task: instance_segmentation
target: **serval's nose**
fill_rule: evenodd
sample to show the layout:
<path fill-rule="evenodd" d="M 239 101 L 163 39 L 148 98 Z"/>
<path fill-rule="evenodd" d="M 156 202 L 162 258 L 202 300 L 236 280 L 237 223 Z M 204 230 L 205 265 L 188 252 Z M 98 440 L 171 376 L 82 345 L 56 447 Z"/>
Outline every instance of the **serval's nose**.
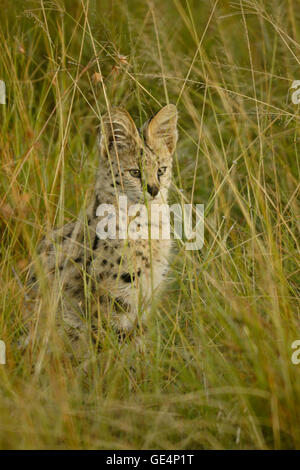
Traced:
<path fill-rule="evenodd" d="M 153 197 L 154 197 L 158 194 L 159 190 L 159 188 L 155 185 L 151 185 L 147 184 L 147 190 L 149 194 Z"/>

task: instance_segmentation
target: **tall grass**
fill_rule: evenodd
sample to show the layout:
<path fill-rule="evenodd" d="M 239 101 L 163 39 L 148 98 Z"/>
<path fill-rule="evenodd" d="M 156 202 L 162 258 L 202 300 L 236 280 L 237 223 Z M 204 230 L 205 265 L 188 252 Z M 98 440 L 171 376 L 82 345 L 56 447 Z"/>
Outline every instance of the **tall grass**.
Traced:
<path fill-rule="evenodd" d="M 12 449 L 47 448 L 190 449 L 291 449 L 300 447 L 300 367 L 291 362 L 291 343 L 300 337 L 298 244 L 299 240 L 299 106 L 292 103 L 290 90 L 293 80 L 300 79 L 300 13 L 295 0 L 266 2 L 262 0 L 229 2 L 209 0 L 131 1 L 88 0 L 16 1 L 2 0 L 0 27 L 0 77 L 7 86 L 7 105 L 0 105 L 1 192 L 0 219 L 1 241 L 1 298 L 0 337 L 7 345 L 7 365 L 0 365 L 0 448 Z M 125 106 L 139 124 L 168 101 L 178 105 L 180 134 L 175 160 L 171 200 L 205 204 L 205 245 L 201 251 L 186 251 L 180 243 L 175 250 L 165 292 L 150 322 L 145 353 L 140 353 L 129 343 L 124 348 L 112 341 L 93 364 L 88 376 L 59 347 L 56 355 L 47 354 L 47 341 L 60 343 L 56 335 L 36 343 L 23 354 L 15 347 L 24 327 L 26 265 L 36 257 L 37 242 L 48 229 L 76 218 L 92 187 L 97 164 L 96 129 L 109 104 Z M 48 317 L 54 293 L 45 291 L 42 315 Z"/>

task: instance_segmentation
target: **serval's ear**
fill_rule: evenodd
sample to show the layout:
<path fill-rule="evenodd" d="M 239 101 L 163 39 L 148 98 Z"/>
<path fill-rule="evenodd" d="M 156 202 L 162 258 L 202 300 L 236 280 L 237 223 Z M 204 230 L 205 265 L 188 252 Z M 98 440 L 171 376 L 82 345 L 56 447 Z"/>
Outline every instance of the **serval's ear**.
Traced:
<path fill-rule="evenodd" d="M 128 149 L 137 143 L 139 136 L 136 126 L 128 112 L 122 108 L 117 107 L 111 108 L 110 113 L 108 113 L 103 117 L 100 129 L 100 148 L 101 154 L 106 154 L 113 150 L 117 152 Z"/>
<path fill-rule="evenodd" d="M 171 155 L 174 151 L 176 146 L 178 136 L 177 129 L 177 121 L 178 115 L 177 110 L 175 105 L 170 104 L 162 108 L 162 109 L 158 112 L 145 124 L 144 131 L 144 136 L 151 146 L 155 148 L 161 148 L 163 145 Z"/>

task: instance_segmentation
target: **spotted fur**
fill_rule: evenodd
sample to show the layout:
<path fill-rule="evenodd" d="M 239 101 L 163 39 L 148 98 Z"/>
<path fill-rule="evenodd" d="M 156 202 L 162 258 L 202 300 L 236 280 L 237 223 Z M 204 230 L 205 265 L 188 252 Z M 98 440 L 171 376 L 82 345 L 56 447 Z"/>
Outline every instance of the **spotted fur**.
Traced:
<path fill-rule="evenodd" d="M 163 108 L 138 131 L 128 112 L 120 108 L 113 108 L 102 120 L 99 141 L 99 167 L 96 178 L 93 195 L 89 205 L 82 213 L 76 222 L 67 224 L 61 229 L 54 231 L 39 244 L 40 259 L 49 279 L 51 288 L 58 288 L 62 294 L 62 322 L 66 329 L 76 337 L 77 331 L 81 331 L 87 317 L 92 320 L 92 330 L 96 335 L 109 321 L 121 337 L 133 330 L 136 325 L 145 321 L 151 308 L 153 297 L 161 286 L 168 264 L 171 240 L 128 239 L 102 240 L 97 236 L 96 229 L 98 221 L 97 208 L 102 203 L 113 204 L 118 210 L 118 197 L 125 194 L 128 199 L 128 208 L 135 203 L 145 203 L 150 207 L 156 203 L 167 203 L 168 191 L 171 182 L 172 168 L 172 158 L 177 140 L 177 112 L 174 105 L 168 105 Z M 86 311 L 86 303 L 87 292 L 89 292 L 89 316 Z M 36 277 L 33 273 L 31 281 L 36 284 Z M 141 232 L 149 229 L 140 225 Z"/>

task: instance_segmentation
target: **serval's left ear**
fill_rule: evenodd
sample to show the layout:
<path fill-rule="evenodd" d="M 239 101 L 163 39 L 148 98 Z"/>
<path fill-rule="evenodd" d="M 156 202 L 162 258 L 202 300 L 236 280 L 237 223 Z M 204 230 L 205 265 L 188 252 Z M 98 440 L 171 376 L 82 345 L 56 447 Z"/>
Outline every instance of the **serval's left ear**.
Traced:
<path fill-rule="evenodd" d="M 118 107 L 112 107 L 109 113 L 105 114 L 102 119 L 99 142 L 101 154 L 107 155 L 111 150 L 118 152 L 118 151 L 127 150 L 132 146 L 136 145 L 139 140 L 139 136 L 138 131 L 129 113 L 125 109 Z"/>
<path fill-rule="evenodd" d="M 177 123 L 178 115 L 177 110 L 175 105 L 170 104 L 164 107 L 151 118 L 146 124 L 144 130 L 144 135 L 146 139 L 153 148 L 160 148 L 163 146 L 165 146 L 171 155 L 175 150 L 176 145 L 178 136 L 177 127 Z"/>

